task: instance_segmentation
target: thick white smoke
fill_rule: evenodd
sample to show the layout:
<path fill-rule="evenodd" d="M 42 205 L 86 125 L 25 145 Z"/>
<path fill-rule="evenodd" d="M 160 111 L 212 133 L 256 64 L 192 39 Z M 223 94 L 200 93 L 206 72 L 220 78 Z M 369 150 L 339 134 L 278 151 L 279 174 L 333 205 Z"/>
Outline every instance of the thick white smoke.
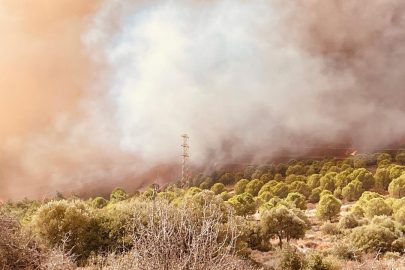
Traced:
<path fill-rule="evenodd" d="M 10 38 L 0 47 L 7 56 L 0 81 L 4 81 L 1 119 L 9 120 L 1 134 L 0 179 L 6 193 L 0 192 L 2 198 L 31 193 L 20 189 L 27 181 L 35 192 L 52 192 L 61 185 L 69 188 L 105 179 L 114 188 L 117 174 L 142 171 L 156 164 L 180 161 L 181 134 L 189 133 L 191 161 L 196 164 L 215 161 L 226 162 L 245 154 L 270 155 L 283 145 L 291 147 L 342 143 L 356 147 L 381 147 L 402 142 L 405 134 L 405 108 L 402 103 L 405 98 L 405 3 L 395 0 L 317 0 L 280 2 L 275 0 L 218 0 L 204 1 L 168 0 L 142 1 L 120 0 L 93 1 L 89 5 L 81 2 L 72 7 L 69 1 L 54 1 L 46 17 L 36 23 L 39 5 L 28 7 L 19 1 L 7 1 L 13 13 L 0 10 L 0 31 Z M 151 183 L 157 177 L 153 175 L 140 180 Z M 10 63 L 19 64 L 14 69 Z"/>
<path fill-rule="evenodd" d="M 327 138 L 333 141 L 342 124 L 322 112 L 323 102 L 321 96 L 331 90 L 329 78 L 322 75 L 322 60 L 311 58 L 284 40 L 281 32 L 282 14 L 268 1 L 232 1 L 224 0 L 205 4 L 182 1 L 165 1 L 141 7 L 121 20 L 121 26 L 101 48 L 101 52 L 97 49 L 104 36 L 98 37 L 108 22 L 98 19 L 87 35 L 88 44 L 95 45 L 95 56 L 104 55 L 113 71 L 113 76 L 105 81 L 110 84 L 109 95 L 116 108 L 116 120 L 123 134 L 121 146 L 137 153 L 150 160 L 171 160 L 178 157 L 180 133 L 189 133 L 192 159 L 198 162 L 214 153 L 221 154 L 226 153 L 228 157 L 240 155 L 253 150 L 258 154 L 269 154 L 278 146 L 290 144 L 290 135 L 310 135 L 313 141 Z M 118 7 L 109 4 L 101 16 Z M 340 83 L 343 88 L 350 84 L 351 80 Z"/>

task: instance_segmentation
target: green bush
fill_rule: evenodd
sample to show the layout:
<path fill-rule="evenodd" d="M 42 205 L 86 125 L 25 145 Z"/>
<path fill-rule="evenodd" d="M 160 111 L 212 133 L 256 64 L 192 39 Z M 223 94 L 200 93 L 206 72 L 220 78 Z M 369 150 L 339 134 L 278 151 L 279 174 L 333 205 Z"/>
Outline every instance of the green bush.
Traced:
<path fill-rule="evenodd" d="M 299 181 L 295 181 L 289 185 L 289 192 L 296 192 L 301 194 L 304 195 L 305 198 L 308 198 L 311 194 L 312 190 L 311 189 L 306 183 Z"/>
<path fill-rule="evenodd" d="M 391 183 L 390 172 L 387 168 L 380 168 L 378 169 L 377 169 L 376 173 L 374 176 L 376 183 L 376 188 L 380 190 L 384 190 L 388 189 L 389 184 Z"/>
<path fill-rule="evenodd" d="M 246 179 L 242 179 L 238 181 L 234 187 L 235 194 L 237 195 L 241 194 L 245 192 L 245 189 L 247 185 L 250 182 Z"/>
<path fill-rule="evenodd" d="M 112 203 L 116 203 L 123 200 L 127 199 L 128 197 L 127 193 L 121 188 L 117 188 L 113 190 L 113 191 L 110 195 L 110 202 Z"/>
<path fill-rule="evenodd" d="M 239 194 L 234 196 L 228 200 L 228 203 L 234 208 L 237 215 L 245 216 L 245 215 L 254 213 L 256 209 L 256 204 L 254 199 L 252 195 L 248 193 L 242 193 L 244 194 Z"/>
<path fill-rule="evenodd" d="M 200 184 L 199 188 L 202 190 L 209 189 L 212 187 L 213 183 L 212 179 L 208 177 Z"/>
<path fill-rule="evenodd" d="M 71 250 L 76 254 L 82 254 L 85 252 L 86 242 L 84 236 L 86 233 L 90 224 L 90 210 L 84 202 L 79 200 L 69 202 L 65 200 L 60 200 L 58 201 L 52 201 L 40 207 L 33 218 L 31 224 L 33 230 L 40 240 L 50 247 L 62 244 L 62 240 L 68 237 L 69 241 L 67 244 L 66 248 Z"/>
<path fill-rule="evenodd" d="M 221 194 L 223 192 L 227 191 L 227 190 L 224 184 L 220 183 L 218 183 L 214 184 L 211 188 L 211 192 L 212 191 L 217 195 Z M 200 193 L 202 191 L 198 189 Z"/>
<path fill-rule="evenodd" d="M 325 196 L 321 196 L 320 200 L 317 206 L 316 207 L 316 215 L 319 219 L 326 220 L 332 220 L 332 218 L 339 214 L 341 206 L 341 201 L 336 198 L 332 195 L 323 195 Z"/>
<path fill-rule="evenodd" d="M 299 239 L 304 237 L 306 230 L 310 229 L 311 223 L 303 212 L 295 207 L 289 208 L 284 205 L 280 205 L 270 208 L 260 212 L 260 222 L 262 230 L 264 234 L 269 236 L 274 235 L 279 239 L 279 245 L 282 249 L 282 239 L 286 238 L 288 243 L 292 239 Z"/>
<path fill-rule="evenodd" d="M 279 264 L 277 269 L 280 270 L 298 270 L 302 269 L 303 265 L 303 258 L 301 254 L 293 247 L 289 245 L 288 244 L 281 252 Z"/>
<path fill-rule="evenodd" d="M 389 216 L 392 214 L 392 210 L 390 206 L 386 204 L 383 198 L 372 198 L 367 204 L 365 211 L 365 216 L 370 219 L 376 216 L 384 215 Z"/>
<path fill-rule="evenodd" d="M 401 175 L 401 176 L 393 180 L 389 185 L 388 190 L 391 196 L 397 196 L 400 198 L 405 195 L 405 175 Z"/>
<path fill-rule="evenodd" d="M 313 189 L 311 193 L 311 194 L 308 199 L 310 203 L 315 203 L 319 202 L 320 198 L 320 195 L 321 191 L 322 191 L 320 187 Z"/>
<path fill-rule="evenodd" d="M 360 198 L 360 197 L 364 191 L 363 187 L 361 182 L 357 180 L 353 180 L 355 181 L 350 182 L 347 186 L 342 189 L 342 194 L 343 198 L 348 200 L 350 201 L 354 201 Z"/>
<path fill-rule="evenodd" d="M 103 199 L 105 198 L 100 197 L 96 197 L 96 198 L 92 200 L 92 205 L 94 208 L 98 208 L 99 209 L 103 208 L 108 204 L 107 200 Z"/>
<path fill-rule="evenodd" d="M 338 225 L 339 224 L 333 223 L 329 223 L 331 222 L 327 221 L 320 227 L 320 231 L 321 231 L 326 234 L 332 235 L 336 235 L 340 233 L 340 231 Z"/>
<path fill-rule="evenodd" d="M 299 193 L 295 192 L 291 193 L 290 192 L 285 200 L 285 201 L 289 202 L 295 205 L 295 207 L 299 208 L 299 209 L 303 210 L 307 209 L 306 203 L 306 199 L 305 196 Z"/>
<path fill-rule="evenodd" d="M 390 220 L 385 217 L 377 216 L 379 217 L 375 217 L 369 225 L 354 228 L 352 232 L 349 236 L 349 238 L 354 246 L 364 252 L 373 252 L 377 251 L 384 252 L 391 250 L 392 245 L 395 240 L 399 238 L 402 234 L 399 229 L 397 224 Z"/>
<path fill-rule="evenodd" d="M 276 185 L 277 186 L 272 187 L 272 191 L 274 194 L 276 196 L 280 198 L 286 198 L 289 192 L 289 188 L 288 187 L 285 183 L 281 182 Z"/>
<path fill-rule="evenodd" d="M 259 180 L 259 179 L 255 179 L 251 181 L 246 185 L 245 192 L 251 194 L 253 196 L 257 196 L 260 190 L 264 184 L 264 183 Z"/>
<path fill-rule="evenodd" d="M 351 229 L 356 227 L 359 225 L 356 216 L 353 214 L 346 214 L 341 217 L 338 223 L 338 229 L 340 230 L 347 229 Z"/>
<path fill-rule="evenodd" d="M 320 178 L 323 176 L 319 174 L 314 174 L 310 176 L 309 175 L 307 182 L 307 183 L 312 189 L 316 188 L 320 186 Z"/>

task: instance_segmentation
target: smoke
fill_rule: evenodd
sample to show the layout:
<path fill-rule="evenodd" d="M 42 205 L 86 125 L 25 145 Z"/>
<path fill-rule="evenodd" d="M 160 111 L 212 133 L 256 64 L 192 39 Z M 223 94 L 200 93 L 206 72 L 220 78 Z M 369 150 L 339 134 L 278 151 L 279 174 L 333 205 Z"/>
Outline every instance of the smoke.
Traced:
<path fill-rule="evenodd" d="M 281 146 L 346 143 L 358 147 L 385 146 L 404 138 L 405 124 L 398 121 L 404 116 L 405 109 L 401 103 L 404 97 L 404 27 L 403 4 L 398 1 L 320 1 L 292 1 L 287 4 L 274 1 L 232 1 L 222 0 L 205 3 L 184 1 L 164 1 L 145 6 L 121 17 L 119 29 L 109 39 L 97 38 L 105 27 L 105 20 L 96 19 L 88 35 L 88 44 L 99 46 L 96 54 L 105 56 L 114 73 L 105 83 L 110 84 L 109 93 L 116 108 L 116 119 L 122 131 L 122 147 L 142 154 L 145 158 L 170 160 L 177 155 L 179 133 L 189 133 L 192 159 L 198 161 L 225 153 L 228 159 L 247 152 L 269 155 Z M 102 16 L 118 9 L 129 10 L 130 0 L 104 6 Z"/>
<path fill-rule="evenodd" d="M 180 154 L 181 134 L 186 133 L 190 136 L 190 159 L 197 164 L 208 162 L 232 160 L 243 154 L 272 155 L 282 146 L 334 145 L 342 143 L 356 147 L 380 147 L 401 142 L 405 133 L 405 107 L 401 104 L 405 97 L 405 30 L 404 3 L 393 0 L 343 0 L 325 1 L 319 0 L 279 2 L 274 0 L 160 1 L 48 1 L 32 1 L 6 1 L 0 12 L 0 34 L 8 38 L 0 43 L 0 93 L 1 147 L 3 154 L 0 184 L 7 183 L 7 192 L 14 192 L 24 183 L 31 182 L 35 190 L 42 190 L 45 184 L 49 192 L 57 186 L 74 186 L 102 179 L 110 179 L 119 173 L 138 171 L 159 163 L 178 161 Z"/>
<path fill-rule="evenodd" d="M 109 118 L 111 111 L 102 93 L 103 89 L 95 88 L 95 83 L 105 70 L 101 63 L 95 63 L 85 52 L 82 36 L 99 4 L 97 0 L 77 1 L 60 0 L 56 1 L 42 0 L 36 1 L 6 0 L 1 3 L 0 14 L 0 34 L 3 38 L 0 44 L 0 124 L 0 198 L 22 198 L 26 196 L 37 198 L 56 194 L 55 190 L 75 191 L 85 183 L 103 180 L 112 174 L 117 175 L 120 170 L 119 166 L 125 166 L 127 171 L 133 169 L 134 155 L 125 153 L 119 149 L 119 136 Z"/>

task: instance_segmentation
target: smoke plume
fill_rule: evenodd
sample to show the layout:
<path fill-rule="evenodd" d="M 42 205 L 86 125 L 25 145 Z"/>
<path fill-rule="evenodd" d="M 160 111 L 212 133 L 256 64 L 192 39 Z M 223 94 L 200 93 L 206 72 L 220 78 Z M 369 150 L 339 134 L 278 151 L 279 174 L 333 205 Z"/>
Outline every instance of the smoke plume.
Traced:
<path fill-rule="evenodd" d="M 278 2 L 274 0 L 160 1 L 45 1 L 28 2 L 7 0 L 0 11 L 0 32 L 5 39 L 0 43 L 0 89 L 1 149 L 4 154 L 0 172 L 0 182 L 11 195 L 16 193 L 20 185 L 28 182 L 36 188 L 44 185 L 51 189 L 60 186 L 74 186 L 114 177 L 119 173 L 138 171 L 161 163 L 176 162 L 180 157 L 180 134 L 187 133 L 190 137 L 190 159 L 195 163 L 232 160 L 244 154 L 271 155 L 284 146 L 300 147 L 313 145 L 344 144 L 356 147 L 381 147 L 402 142 L 405 132 L 405 106 L 401 103 L 405 98 L 405 30 L 404 2 L 392 0 L 341 0 L 325 1 L 319 0 Z"/>

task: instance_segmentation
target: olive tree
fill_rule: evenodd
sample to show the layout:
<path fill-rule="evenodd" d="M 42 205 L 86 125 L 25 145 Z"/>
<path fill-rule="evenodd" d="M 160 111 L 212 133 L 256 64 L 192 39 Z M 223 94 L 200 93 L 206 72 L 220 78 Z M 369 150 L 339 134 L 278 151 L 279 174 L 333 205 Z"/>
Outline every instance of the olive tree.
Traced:
<path fill-rule="evenodd" d="M 282 239 L 286 239 L 288 243 L 292 239 L 299 239 L 304 237 L 306 230 L 310 229 L 310 222 L 304 213 L 300 210 L 296 208 L 289 208 L 284 205 L 280 205 L 261 212 L 261 220 L 260 222 L 263 233 L 267 235 L 276 235 L 279 240 L 279 245 L 282 249 L 283 245 Z"/>

